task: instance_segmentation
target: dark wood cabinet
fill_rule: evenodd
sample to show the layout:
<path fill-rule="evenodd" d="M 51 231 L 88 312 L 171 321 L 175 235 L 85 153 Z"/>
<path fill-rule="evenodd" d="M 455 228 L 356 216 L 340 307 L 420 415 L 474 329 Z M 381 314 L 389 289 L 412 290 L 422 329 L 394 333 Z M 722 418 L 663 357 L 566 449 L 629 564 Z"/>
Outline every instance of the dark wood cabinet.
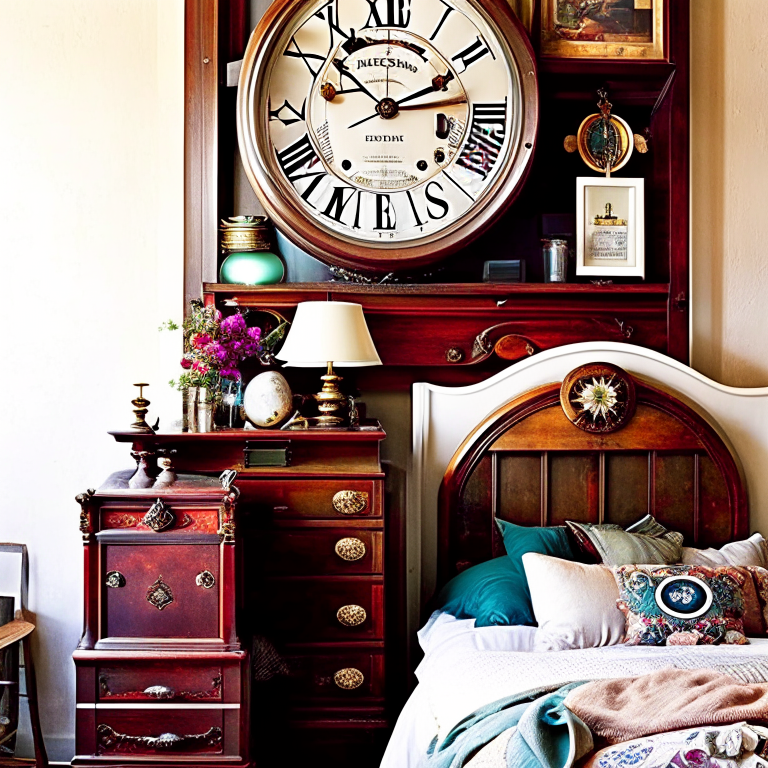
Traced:
<path fill-rule="evenodd" d="M 78 497 L 85 556 L 85 629 L 75 657 L 77 684 L 76 765 L 171 764 L 178 760 L 213 765 L 249 765 L 249 655 L 242 650 L 236 632 L 236 548 L 234 531 L 237 488 L 226 488 L 215 478 L 180 474 L 172 487 L 134 489 L 129 486 L 131 471 L 115 473 L 98 491 L 90 491 Z"/>
<path fill-rule="evenodd" d="M 186 299 L 205 297 L 218 305 L 276 309 L 290 318 L 298 301 L 332 298 L 363 303 L 371 332 L 385 366 L 383 373 L 355 372 L 355 380 L 364 389 L 408 388 L 414 380 L 461 385 L 483 380 L 513 361 L 552 347 L 582 341 L 620 341 L 648 347 L 687 363 L 689 342 L 689 0 L 669 0 L 665 5 L 665 61 L 538 58 L 538 66 L 540 115 L 535 157 L 522 194 L 499 222 L 428 277 L 413 276 L 396 285 L 354 285 L 342 282 L 297 283 L 290 271 L 285 285 L 250 288 L 217 284 L 219 264 L 218 223 L 225 216 L 258 212 L 238 209 L 239 161 L 235 121 L 235 88 L 227 86 L 227 65 L 242 58 L 250 28 L 256 24 L 248 9 L 267 7 L 268 1 L 247 4 L 242 0 L 186 0 L 186 277 Z M 563 142 L 595 108 L 597 89 L 606 87 L 615 112 L 650 141 L 648 154 L 635 153 L 620 175 L 645 178 L 646 279 L 616 278 L 613 285 L 595 285 L 586 276 L 565 284 L 543 283 L 540 238 L 562 231 L 551 223 L 559 221 L 570 235 L 576 208 L 576 177 L 593 175 L 578 156 L 565 152 Z M 528 269 L 528 284 L 481 283 L 485 259 L 525 258 Z M 537 30 L 531 36 L 536 49 Z"/>
<path fill-rule="evenodd" d="M 86 632 L 75 656 L 78 685 L 78 763 L 113 763 L 130 755 L 132 761 L 175 755 L 204 763 L 244 761 L 249 753 L 258 768 L 282 765 L 378 765 L 395 713 L 399 677 L 404 680 L 402 621 L 402 551 L 384 504 L 384 474 L 380 460 L 381 428 L 372 422 L 356 430 L 301 431 L 227 430 L 204 434 L 163 434 L 113 433 L 115 438 L 152 457 L 160 448 L 173 452 L 178 481 L 168 489 L 135 491 L 127 488 L 130 472 L 116 474 L 101 490 L 82 495 L 81 527 L 86 538 Z M 286 467 L 245 468 L 244 449 L 252 441 L 290 441 L 291 463 Z M 236 489 L 225 493 L 216 477 L 224 468 L 237 471 Z M 165 530 L 152 530 L 153 514 L 163 523 L 173 517 Z M 172 745 L 156 741 L 167 732 L 178 738 Z"/>

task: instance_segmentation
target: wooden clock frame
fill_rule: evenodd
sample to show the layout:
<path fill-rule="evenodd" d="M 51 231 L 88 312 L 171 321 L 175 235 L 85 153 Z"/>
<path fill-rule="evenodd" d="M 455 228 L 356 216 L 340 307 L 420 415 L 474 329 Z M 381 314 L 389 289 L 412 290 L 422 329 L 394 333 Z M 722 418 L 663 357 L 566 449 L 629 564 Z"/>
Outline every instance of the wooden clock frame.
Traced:
<path fill-rule="evenodd" d="M 575 210 L 575 177 L 589 174 L 577 156 L 565 154 L 561 142 L 595 106 L 597 88 L 606 87 L 616 113 L 628 119 L 634 131 L 647 134 L 651 151 L 646 155 L 636 153 L 624 174 L 645 176 L 647 265 L 645 282 L 631 281 L 595 284 L 588 280 L 566 284 L 453 282 L 422 284 L 370 285 L 330 282 L 251 287 L 219 284 L 218 220 L 243 211 L 234 211 L 234 167 L 239 161 L 236 134 L 236 89 L 227 87 L 227 64 L 243 58 L 249 32 L 247 0 L 186 0 L 185 59 L 186 113 L 185 148 L 185 296 L 187 302 L 204 294 L 208 302 L 270 309 L 290 318 L 298 301 L 332 298 L 362 303 L 385 369 L 355 371 L 354 379 L 361 388 L 408 388 L 414 380 L 457 385 L 482 380 L 522 357 L 544 349 L 578 341 L 611 340 L 647 346 L 687 364 L 689 357 L 689 0 L 669 0 L 665 5 L 665 60 L 657 61 L 538 58 L 540 112 L 538 146 L 524 192 L 503 219 L 521 209 L 533 215 L 564 209 L 572 178 Z M 489 237 L 510 238 L 501 223 L 453 259 L 482 264 Z M 560 209 L 547 207 L 547 198 L 559 181 L 562 193 Z M 537 42 L 538 11 L 534 15 L 534 50 Z"/>
<path fill-rule="evenodd" d="M 418 268 L 439 261 L 475 240 L 497 221 L 516 199 L 530 171 L 538 128 L 538 95 L 535 55 L 524 29 L 513 13 L 507 0 L 483 0 L 480 10 L 507 41 L 518 72 L 522 109 L 521 130 L 517 146 L 505 161 L 506 166 L 475 206 L 443 230 L 418 240 L 416 244 L 402 242 L 367 245 L 364 241 L 335 237 L 296 208 L 286 191 L 267 136 L 267 126 L 260 116 L 252 117 L 249 110 L 238 103 L 238 137 L 241 149 L 248 161 L 244 164 L 248 177 L 268 215 L 297 246 L 328 263 L 379 272 Z M 304 0 L 275 0 L 257 26 L 242 65 L 241 85 L 247 83 L 249 92 L 253 88 L 253 99 L 258 102 L 268 83 L 260 81 L 256 71 L 267 56 L 276 36 Z"/>

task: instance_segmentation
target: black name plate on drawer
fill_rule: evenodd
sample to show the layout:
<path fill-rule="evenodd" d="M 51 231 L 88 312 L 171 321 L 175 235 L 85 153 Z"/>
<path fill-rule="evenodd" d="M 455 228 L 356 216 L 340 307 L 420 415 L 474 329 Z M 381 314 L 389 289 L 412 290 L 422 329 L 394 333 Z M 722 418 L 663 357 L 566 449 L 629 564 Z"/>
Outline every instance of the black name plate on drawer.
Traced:
<path fill-rule="evenodd" d="M 244 450 L 244 464 L 245 468 L 263 467 L 286 467 L 290 465 L 291 454 L 290 447 L 290 441 L 247 441 Z"/>

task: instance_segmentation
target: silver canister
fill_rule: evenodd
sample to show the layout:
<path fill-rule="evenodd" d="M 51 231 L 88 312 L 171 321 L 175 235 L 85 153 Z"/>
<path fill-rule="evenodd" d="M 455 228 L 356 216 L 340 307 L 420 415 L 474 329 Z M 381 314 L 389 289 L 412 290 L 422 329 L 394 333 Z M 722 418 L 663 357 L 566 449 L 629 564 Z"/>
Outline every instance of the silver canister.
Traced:
<path fill-rule="evenodd" d="M 562 283 L 566 282 L 569 251 L 568 242 L 562 239 L 544 239 L 542 242 L 542 250 L 544 266 L 544 282 L 548 283 L 557 282 Z"/>
<path fill-rule="evenodd" d="M 198 432 L 205 433 L 213 431 L 213 413 L 214 403 L 210 391 L 205 387 L 200 387 L 199 392 L 197 408 L 197 422 Z"/>

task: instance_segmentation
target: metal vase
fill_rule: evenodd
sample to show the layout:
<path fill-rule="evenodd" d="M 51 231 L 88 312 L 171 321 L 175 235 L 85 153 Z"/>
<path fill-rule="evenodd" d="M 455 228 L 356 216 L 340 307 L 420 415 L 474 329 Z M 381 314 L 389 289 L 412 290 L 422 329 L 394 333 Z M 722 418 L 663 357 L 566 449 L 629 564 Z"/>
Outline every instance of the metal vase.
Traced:
<path fill-rule="evenodd" d="M 184 419 L 186 431 L 191 432 L 198 432 L 198 408 L 199 387 L 190 387 L 184 391 Z"/>
<path fill-rule="evenodd" d="M 204 433 L 213 431 L 213 409 L 214 405 L 212 395 L 209 389 L 205 387 L 199 387 L 197 407 L 197 432 Z"/>

